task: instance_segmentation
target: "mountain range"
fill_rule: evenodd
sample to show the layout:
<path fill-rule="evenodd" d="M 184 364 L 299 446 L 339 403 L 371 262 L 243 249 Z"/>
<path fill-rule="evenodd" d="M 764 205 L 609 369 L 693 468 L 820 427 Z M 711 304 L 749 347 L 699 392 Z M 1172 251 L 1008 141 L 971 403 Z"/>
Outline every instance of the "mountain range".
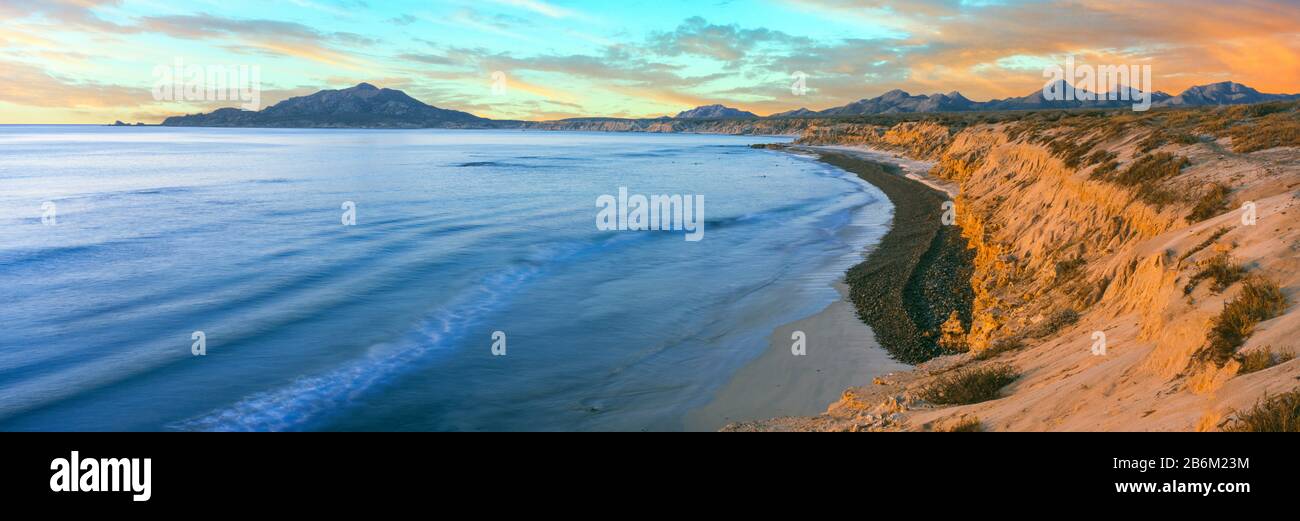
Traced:
<path fill-rule="evenodd" d="M 874 98 L 863 99 L 841 106 L 815 111 L 804 108 L 772 115 L 769 117 L 808 117 L 905 113 L 1055 109 L 1088 108 L 1122 108 L 1132 106 L 1142 93 L 1136 89 L 1129 89 L 1129 100 L 1111 100 L 1100 94 L 1096 100 L 1078 100 L 1074 92 L 1088 93 L 1061 81 L 1054 88 L 1066 94 L 1062 100 L 1047 100 L 1041 89 L 1024 96 L 978 102 L 972 101 L 955 91 L 947 94 L 913 95 L 901 90 L 893 90 Z M 1158 91 L 1151 93 L 1152 107 L 1196 106 L 1246 104 L 1274 101 L 1300 99 L 1300 94 L 1266 94 L 1244 85 L 1232 82 L 1222 82 L 1192 87 L 1177 96 Z"/>
<path fill-rule="evenodd" d="M 168 117 L 161 125 L 169 126 L 320 128 L 507 128 L 528 126 L 528 122 L 492 120 L 465 112 L 435 107 L 424 103 L 399 90 L 379 88 L 367 83 L 362 83 L 350 88 L 337 90 L 324 90 L 310 95 L 290 98 L 259 111 L 224 108 L 208 113 Z M 1123 108 L 1132 106 L 1140 91 L 1130 89 L 1130 100 L 1077 100 L 1071 85 L 1062 82 L 1055 87 L 1068 94 L 1064 100 L 1047 100 L 1041 89 L 1024 96 L 979 102 L 970 100 L 956 91 L 945 94 L 913 95 L 901 90 L 892 90 L 881 95 L 818 111 L 802 108 L 762 118 L 753 113 L 717 104 L 703 106 L 681 112 L 675 118 L 661 117 L 643 121 L 792 118 L 827 117 L 880 114 L 1088 108 Z M 1152 107 L 1172 107 L 1247 104 L 1271 101 L 1300 99 L 1300 94 L 1267 94 L 1235 82 L 1222 82 L 1188 88 L 1177 96 L 1155 91 L 1151 96 Z M 568 121 L 615 121 L 621 118 L 576 118 Z"/>

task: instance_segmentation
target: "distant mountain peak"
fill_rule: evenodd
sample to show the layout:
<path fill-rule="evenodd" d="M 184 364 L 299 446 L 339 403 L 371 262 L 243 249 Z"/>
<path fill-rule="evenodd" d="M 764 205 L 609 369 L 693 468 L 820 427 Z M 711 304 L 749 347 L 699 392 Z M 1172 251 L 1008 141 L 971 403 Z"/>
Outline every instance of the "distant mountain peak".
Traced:
<path fill-rule="evenodd" d="M 719 104 L 711 104 L 697 107 L 677 114 L 676 119 L 718 119 L 749 118 L 757 118 L 757 115 L 747 111 L 744 111 Z"/>
<path fill-rule="evenodd" d="M 426 104 L 399 90 L 382 88 L 363 82 L 355 86 L 339 90 L 322 90 L 312 94 L 290 98 L 256 112 L 220 108 L 210 113 L 171 117 L 164 120 L 163 125 L 178 126 L 349 128 L 427 128 L 477 126 L 490 121 L 465 112 L 443 109 Z"/>
<path fill-rule="evenodd" d="M 1163 101 L 1158 105 L 1175 106 L 1220 105 L 1245 104 L 1293 99 L 1297 99 L 1298 95 L 1271 94 L 1261 93 L 1255 89 L 1242 84 L 1230 81 L 1225 81 L 1210 84 L 1190 87 L 1178 95 Z"/>

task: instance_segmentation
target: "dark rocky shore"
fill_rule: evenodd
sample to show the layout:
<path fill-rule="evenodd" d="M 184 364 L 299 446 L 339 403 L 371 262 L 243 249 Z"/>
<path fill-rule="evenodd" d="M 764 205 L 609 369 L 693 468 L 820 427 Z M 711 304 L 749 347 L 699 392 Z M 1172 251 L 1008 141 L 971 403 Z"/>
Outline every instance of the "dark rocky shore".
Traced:
<path fill-rule="evenodd" d="M 874 332 L 877 342 L 897 360 L 910 364 L 920 363 L 946 352 L 939 346 L 940 328 L 953 312 L 957 313 L 964 329 L 969 329 L 974 295 L 970 285 L 974 252 L 968 248 L 958 225 L 942 225 L 943 203 L 948 200 L 947 194 L 902 176 L 895 166 L 863 160 L 846 154 L 817 150 L 822 161 L 855 174 L 883 191 L 895 207 L 893 222 L 890 229 L 866 259 L 848 270 L 845 279 L 850 289 L 849 296 L 859 316 Z M 782 145 L 765 145 L 766 149 L 787 149 Z"/>

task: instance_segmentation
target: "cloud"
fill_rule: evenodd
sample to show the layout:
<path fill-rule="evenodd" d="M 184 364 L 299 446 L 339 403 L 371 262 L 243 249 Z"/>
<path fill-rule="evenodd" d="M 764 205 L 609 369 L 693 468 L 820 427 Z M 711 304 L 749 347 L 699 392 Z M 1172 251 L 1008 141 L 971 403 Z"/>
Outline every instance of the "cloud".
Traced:
<path fill-rule="evenodd" d="M 334 66 L 355 69 L 361 69 L 365 61 L 351 53 L 336 49 L 333 45 L 366 46 L 377 44 L 377 40 L 353 33 L 343 32 L 324 33 L 306 25 L 293 22 L 259 19 L 232 19 L 204 13 L 195 15 L 152 16 L 140 18 L 138 26 L 141 30 L 160 33 L 176 38 L 202 40 L 238 41 L 240 45 L 228 44 L 230 49 L 255 49 L 269 53 L 305 59 Z"/>
<path fill-rule="evenodd" d="M 397 59 L 405 61 L 416 62 L 429 65 L 458 65 L 463 63 L 455 59 L 444 55 L 422 53 L 403 53 L 396 56 Z"/>
<path fill-rule="evenodd" d="M 20 105 L 57 108 L 103 108 L 136 107 L 154 102 L 150 89 L 129 87 L 85 81 L 79 82 L 53 75 L 39 67 L 20 62 L 0 61 L 0 69 L 6 70 L 6 80 L 0 83 L 0 101 Z"/>
<path fill-rule="evenodd" d="M 1003 67 L 999 60 L 1018 55 L 1061 61 L 1069 54 L 1099 64 L 1151 64 L 1158 88 L 1176 93 L 1194 84 L 1227 77 L 1267 90 L 1295 90 L 1300 82 L 1300 22 L 1300 6 L 1293 2 L 1260 0 L 1228 3 L 1209 0 L 1140 0 L 1121 3 L 1090 0 L 1004 3 L 855 1 L 847 0 L 794 0 L 792 4 L 830 19 L 882 24 L 903 31 L 893 40 L 907 71 L 906 79 L 872 85 L 874 94 L 890 88 L 946 90 L 959 89 L 975 98 L 1021 95 L 1042 83 L 1041 73 Z M 887 12 L 888 18 L 865 14 Z"/>
<path fill-rule="evenodd" d="M 133 27 L 122 25 L 107 21 L 99 17 L 95 10 L 106 7 L 116 7 L 122 5 L 122 0 L 4 0 L 0 5 L 0 18 L 12 19 L 36 18 L 56 23 L 60 26 L 104 32 L 127 33 L 136 31 Z"/>
<path fill-rule="evenodd" d="M 487 0 L 493 3 L 510 6 L 523 9 L 552 18 L 567 18 L 581 15 L 576 11 L 566 8 L 562 8 L 540 0 Z"/>
<path fill-rule="evenodd" d="M 673 31 L 654 33 L 650 36 L 648 50 L 666 56 L 694 55 L 732 62 L 743 60 L 751 50 L 763 43 L 773 43 L 788 46 L 809 45 L 810 39 L 793 37 L 782 32 L 764 28 L 744 29 L 736 25 L 715 25 L 700 17 L 692 17 L 687 19 Z"/>
<path fill-rule="evenodd" d="M 407 14 L 403 14 L 392 18 L 387 21 L 396 25 L 403 26 L 409 25 L 415 23 L 419 19 L 413 15 Z"/>

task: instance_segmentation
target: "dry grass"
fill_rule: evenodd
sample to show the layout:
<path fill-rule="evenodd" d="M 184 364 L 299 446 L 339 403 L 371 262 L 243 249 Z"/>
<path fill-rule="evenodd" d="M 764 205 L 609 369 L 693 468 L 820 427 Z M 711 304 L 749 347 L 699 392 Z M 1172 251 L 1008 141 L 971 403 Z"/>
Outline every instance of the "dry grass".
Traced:
<path fill-rule="evenodd" d="M 1118 168 L 1118 162 L 1114 160 L 1109 160 L 1102 163 L 1092 170 L 1089 177 L 1096 179 L 1105 179 L 1113 175 Z"/>
<path fill-rule="evenodd" d="M 1226 226 L 1219 228 L 1209 237 L 1199 244 L 1186 252 L 1179 258 L 1180 262 L 1211 245 L 1220 238 L 1231 230 L 1231 228 Z"/>
<path fill-rule="evenodd" d="M 1246 269 L 1233 260 L 1228 253 L 1220 253 L 1202 262 L 1200 271 L 1193 275 L 1188 283 L 1184 288 L 1184 295 L 1190 295 L 1202 281 L 1208 279 L 1212 280 L 1211 291 L 1215 293 L 1220 293 L 1246 276 Z"/>
<path fill-rule="evenodd" d="M 1140 156 L 1117 174 L 1115 166 L 1108 162 L 1102 164 L 1091 173 L 1092 178 L 1116 183 L 1125 186 L 1137 187 L 1137 197 L 1146 203 L 1159 207 L 1180 201 L 1180 197 L 1177 193 L 1162 186 L 1162 181 L 1177 175 L 1191 163 L 1187 158 L 1164 152 Z"/>
<path fill-rule="evenodd" d="M 1286 352 L 1274 353 L 1270 345 L 1239 356 L 1238 359 L 1242 365 L 1237 374 L 1248 374 L 1272 367 L 1276 365 L 1284 363 L 1294 359 L 1295 355 L 1290 352 Z"/>
<path fill-rule="evenodd" d="M 1211 187 L 1197 202 L 1191 213 L 1186 218 L 1187 223 L 1194 223 L 1202 221 L 1218 215 L 1227 210 L 1228 206 L 1228 195 L 1231 193 L 1229 187 L 1220 183 L 1215 183 Z"/>
<path fill-rule="evenodd" d="M 1224 427 L 1224 431 L 1231 432 L 1300 432 L 1300 390 L 1287 393 L 1272 397 L 1266 396 L 1255 404 L 1253 408 L 1245 411 L 1235 411 L 1228 424 Z"/>
<path fill-rule="evenodd" d="M 918 394 L 922 399 L 933 404 L 946 405 L 960 405 L 977 403 L 998 398 L 1000 390 L 1017 379 L 1020 375 L 1014 367 L 1007 365 L 996 365 L 956 370 L 940 375 Z"/>
<path fill-rule="evenodd" d="M 1117 157 L 1115 153 L 1101 149 L 1093 151 L 1085 160 L 1085 164 L 1090 165 L 1103 164 L 1114 161 Z"/>
<path fill-rule="evenodd" d="M 1261 117 L 1256 120 L 1235 126 L 1225 133 L 1232 138 L 1232 148 L 1234 152 L 1245 153 L 1282 146 L 1300 146 L 1300 118 L 1295 111 L 1274 113 Z"/>
<path fill-rule="evenodd" d="M 1137 144 L 1139 149 L 1142 153 L 1147 153 L 1169 143 L 1181 144 L 1185 145 L 1199 143 L 1199 138 L 1192 134 L 1185 132 L 1170 131 L 1164 128 L 1157 128 L 1148 136 Z"/>
<path fill-rule="evenodd" d="M 1254 331 L 1259 323 L 1282 314 L 1287 306 L 1286 298 L 1275 283 L 1261 277 L 1249 277 L 1244 283 L 1241 294 L 1235 299 L 1227 303 L 1221 313 L 1214 321 L 1206 345 L 1198 352 L 1197 359 L 1216 363 L 1220 367 L 1233 357 L 1236 351 Z"/>
<path fill-rule="evenodd" d="M 1120 184 L 1128 186 L 1135 186 L 1163 180 L 1175 176 L 1186 166 L 1191 163 L 1187 158 L 1164 152 L 1142 156 L 1129 165 L 1126 169 L 1115 177 L 1114 181 Z"/>

